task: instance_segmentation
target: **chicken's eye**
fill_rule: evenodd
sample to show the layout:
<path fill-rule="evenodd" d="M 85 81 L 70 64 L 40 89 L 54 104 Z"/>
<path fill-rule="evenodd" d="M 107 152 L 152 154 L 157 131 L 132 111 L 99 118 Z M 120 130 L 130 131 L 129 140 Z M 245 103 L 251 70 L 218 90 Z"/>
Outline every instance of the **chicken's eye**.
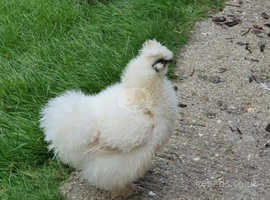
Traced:
<path fill-rule="evenodd" d="M 152 66 L 154 67 L 156 64 L 160 63 L 164 64 L 165 59 L 164 61 L 164 59 L 159 59 L 155 61 Z"/>
<path fill-rule="evenodd" d="M 152 65 L 153 67 L 157 64 L 160 63 L 164 65 L 169 63 L 170 62 L 172 61 L 170 60 L 166 60 L 161 58 L 161 59 L 156 60 Z"/>

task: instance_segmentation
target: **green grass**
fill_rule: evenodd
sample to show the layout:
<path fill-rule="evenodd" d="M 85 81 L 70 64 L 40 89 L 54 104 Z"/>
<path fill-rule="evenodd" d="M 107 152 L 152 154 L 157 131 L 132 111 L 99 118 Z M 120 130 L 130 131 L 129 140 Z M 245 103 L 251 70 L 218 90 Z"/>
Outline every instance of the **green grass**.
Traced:
<path fill-rule="evenodd" d="M 57 190 L 62 181 L 66 179 L 70 170 L 53 159 L 52 155 L 47 152 L 46 145 L 43 141 L 43 135 L 38 126 L 40 108 L 51 98 L 69 89 L 79 89 L 90 94 L 98 92 L 110 84 L 119 80 L 121 72 L 129 60 L 134 57 L 144 41 L 151 38 L 156 38 L 176 53 L 178 48 L 182 46 L 188 39 L 189 32 L 196 21 L 209 12 L 222 7 L 222 0 L 105 0 L 101 1 L 81 0 L 1 0 L 0 5 L 0 200 L 13 200 L 62 199 Z"/>

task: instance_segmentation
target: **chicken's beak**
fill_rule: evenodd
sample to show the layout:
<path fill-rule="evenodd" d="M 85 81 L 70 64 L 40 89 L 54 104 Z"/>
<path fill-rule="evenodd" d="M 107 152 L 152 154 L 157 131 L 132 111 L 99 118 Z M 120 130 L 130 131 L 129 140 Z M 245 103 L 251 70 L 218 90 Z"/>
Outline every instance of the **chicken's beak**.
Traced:
<path fill-rule="evenodd" d="M 166 60 L 166 63 L 164 64 L 172 63 L 173 62 L 172 58 L 171 60 Z"/>

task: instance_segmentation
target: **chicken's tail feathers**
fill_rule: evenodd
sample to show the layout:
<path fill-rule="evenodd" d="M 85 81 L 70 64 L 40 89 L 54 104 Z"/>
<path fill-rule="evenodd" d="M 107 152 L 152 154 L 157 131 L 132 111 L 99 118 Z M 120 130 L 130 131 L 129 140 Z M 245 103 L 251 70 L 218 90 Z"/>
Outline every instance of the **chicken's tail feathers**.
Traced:
<path fill-rule="evenodd" d="M 157 41 L 158 40 L 152 39 L 154 40 L 149 40 L 145 41 L 141 50 L 140 49 L 140 54 L 144 56 L 146 56 L 160 58 L 167 60 L 171 60 L 173 58 L 173 54 L 168 48 Z"/>
<path fill-rule="evenodd" d="M 46 106 L 44 106 L 41 113 L 40 126 L 44 133 L 45 141 L 49 143 L 49 150 L 54 152 L 55 156 L 65 163 L 75 167 L 79 166 L 84 155 L 81 153 L 84 146 L 87 146 L 87 142 L 91 140 L 92 135 L 91 110 L 89 112 L 88 97 L 79 91 L 68 91 L 61 95 L 54 98 L 50 100 Z"/>

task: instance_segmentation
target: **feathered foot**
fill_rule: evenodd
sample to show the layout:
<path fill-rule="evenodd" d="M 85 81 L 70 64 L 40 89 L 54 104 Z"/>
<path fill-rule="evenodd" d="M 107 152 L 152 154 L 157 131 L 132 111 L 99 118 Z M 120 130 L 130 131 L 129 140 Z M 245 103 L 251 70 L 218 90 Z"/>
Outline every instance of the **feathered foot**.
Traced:
<path fill-rule="evenodd" d="M 131 184 L 123 188 L 114 188 L 111 193 L 111 194 L 112 199 L 115 199 L 121 197 L 124 199 L 126 199 L 131 196 L 135 194 L 134 192 L 135 190 L 134 191 L 135 187 L 134 189 L 135 186 Z"/>

